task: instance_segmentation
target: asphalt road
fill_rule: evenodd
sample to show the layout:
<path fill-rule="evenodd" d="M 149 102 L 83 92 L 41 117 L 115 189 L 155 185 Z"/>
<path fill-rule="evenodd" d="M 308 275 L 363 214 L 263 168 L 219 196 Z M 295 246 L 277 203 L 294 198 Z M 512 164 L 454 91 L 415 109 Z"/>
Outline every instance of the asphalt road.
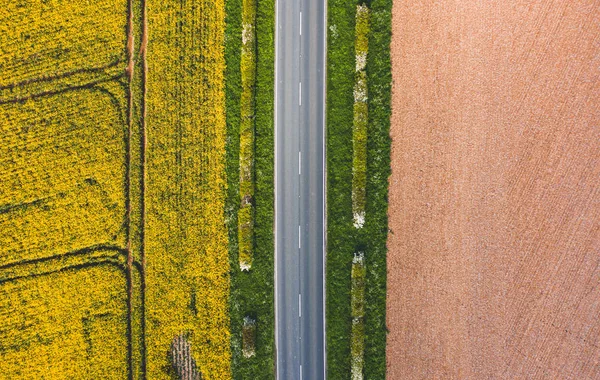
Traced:
<path fill-rule="evenodd" d="M 324 283 L 324 93 L 325 4 L 323 0 L 277 0 L 276 42 L 275 131 L 276 150 L 275 157 L 276 266 L 275 270 L 277 374 L 279 380 L 308 379 L 321 379 L 325 378 Z"/>

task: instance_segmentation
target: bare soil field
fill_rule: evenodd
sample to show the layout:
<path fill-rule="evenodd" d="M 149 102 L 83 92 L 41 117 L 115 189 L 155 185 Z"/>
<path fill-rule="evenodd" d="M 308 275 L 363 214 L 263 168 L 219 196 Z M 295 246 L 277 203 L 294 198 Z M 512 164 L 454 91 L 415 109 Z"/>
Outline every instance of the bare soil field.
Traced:
<path fill-rule="evenodd" d="M 389 330 L 387 346 L 388 379 L 447 378 L 558 378 L 589 379 L 600 376 L 600 1 L 515 0 L 511 2 L 428 0 L 394 2 L 392 56 L 393 65 L 392 172 L 390 184 L 387 322 Z"/>

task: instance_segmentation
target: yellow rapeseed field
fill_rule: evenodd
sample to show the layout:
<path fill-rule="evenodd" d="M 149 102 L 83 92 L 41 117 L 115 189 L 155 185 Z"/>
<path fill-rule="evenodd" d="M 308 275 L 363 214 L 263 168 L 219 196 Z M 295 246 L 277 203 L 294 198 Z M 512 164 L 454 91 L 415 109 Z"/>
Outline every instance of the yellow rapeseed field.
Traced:
<path fill-rule="evenodd" d="M 228 309 L 229 281 L 229 267 L 224 210 L 226 191 L 225 155 L 224 32 L 224 0 L 202 0 L 182 2 L 178 0 L 147 0 L 148 13 L 147 88 L 146 132 L 147 136 L 146 211 L 146 317 L 147 373 L 150 379 L 167 379 L 169 346 L 177 336 L 184 335 L 190 342 L 194 359 L 205 379 L 226 379 L 230 377 L 230 346 Z"/>
<path fill-rule="evenodd" d="M 224 219 L 225 182 L 224 57 L 224 0 L 145 0 L 32 0 L 5 2 L 0 9 L 0 379 L 70 379 L 91 378 L 104 379 L 143 378 L 167 379 L 174 373 L 168 351 L 176 338 L 183 336 L 190 344 L 193 360 L 205 379 L 231 378 L 228 305 L 229 267 Z"/>
<path fill-rule="evenodd" d="M 110 263 L 71 270 L 52 273 L 40 277 L 23 278 L 5 283 L 0 286 L 0 318 L 3 322 L 0 326 L 0 348 L 1 353 L 0 379 L 82 379 L 86 378 L 107 379 L 125 379 L 127 375 L 127 284 L 122 270 Z"/>
<path fill-rule="evenodd" d="M 116 0 L 82 3 L 63 0 L 31 1 L 26 2 L 8 1 L 0 9 L 0 153 L 0 378 L 13 379 L 52 378 L 124 378 L 128 371 L 128 289 L 126 272 L 125 231 L 126 196 L 123 184 L 126 177 L 126 93 L 116 76 L 125 69 L 125 52 L 127 3 Z"/>

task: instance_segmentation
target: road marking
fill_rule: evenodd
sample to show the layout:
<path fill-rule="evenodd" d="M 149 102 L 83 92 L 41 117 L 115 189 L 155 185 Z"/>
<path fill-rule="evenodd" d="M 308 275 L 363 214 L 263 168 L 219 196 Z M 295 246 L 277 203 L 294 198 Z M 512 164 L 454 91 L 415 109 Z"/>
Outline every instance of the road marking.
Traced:
<path fill-rule="evenodd" d="M 302 366 L 300 363 L 300 372 L 299 370 L 300 374 L 300 379 L 302 379 Z"/>
<path fill-rule="evenodd" d="M 302 84 L 303 83 L 299 82 L 299 106 L 303 105 L 302 104 Z"/>
<path fill-rule="evenodd" d="M 301 151 L 299 151 L 298 157 L 300 158 L 298 158 L 299 162 L 299 175 L 301 175 Z"/>
<path fill-rule="evenodd" d="M 326 89 L 327 85 L 327 48 L 328 43 L 327 38 L 328 3 L 326 0 L 323 4 L 323 27 L 324 31 L 323 58 L 323 87 L 322 91 L 323 97 L 323 130 L 324 130 L 322 142 L 323 156 L 323 195 L 323 208 L 322 212 L 323 220 L 323 224 L 322 239 L 323 243 L 322 260 L 323 264 L 322 266 L 323 274 L 322 272 L 323 284 L 322 288 L 323 310 L 323 316 L 322 320 L 323 326 L 323 336 L 327 337 L 326 314 L 326 273 L 327 237 L 326 233 L 327 227 L 327 217 L 326 213 L 327 195 L 326 190 L 327 186 L 326 149 L 326 136 L 327 124 L 326 115 L 327 93 Z M 326 353 L 327 349 L 326 339 L 323 339 L 323 378 L 326 379 L 327 357 Z"/>
<path fill-rule="evenodd" d="M 300 10 L 299 23 L 299 35 L 302 36 L 302 13 Z"/>
<path fill-rule="evenodd" d="M 277 228 L 278 220 L 278 180 L 277 175 L 279 168 L 279 160 L 274 158 L 274 233 L 275 237 L 274 242 L 274 271 L 275 319 L 274 323 L 275 337 L 275 349 L 276 355 L 280 352 L 279 331 L 279 309 L 278 304 L 279 294 L 278 277 L 279 249 L 277 241 L 278 232 Z M 279 22 L 279 0 L 275 0 L 275 24 L 279 27 L 275 29 L 274 74 L 274 138 L 275 152 L 278 152 L 278 128 L 279 116 L 277 111 L 278 105 L 279 83 L 283 84 L 283 80 L 279 81 L 279 72 L 278 68 L 279 56 L 279 49 L 277 48 L 279 43 L 279 36 L 282 26 Z M 276 370 L 276 380 L 280 380 L 280 371 Z M 277 357 L 276 362 L 280 361 Z"/>
<path fill-rule="evenodd" d="M 300 250 L 301 246 L 301 227 L 299 224 L 298 229 L 298 247 Z"/>
<path fill-rule="evenodd" d="M 301 294 L 299 294 L 299 317 L 301 318 L 302 302 Z"/>

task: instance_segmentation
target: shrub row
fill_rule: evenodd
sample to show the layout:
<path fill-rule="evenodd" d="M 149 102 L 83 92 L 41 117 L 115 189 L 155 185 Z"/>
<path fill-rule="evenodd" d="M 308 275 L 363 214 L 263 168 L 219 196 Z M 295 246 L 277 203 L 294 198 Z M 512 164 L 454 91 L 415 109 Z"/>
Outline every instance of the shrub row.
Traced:
<path fill-rule="evenodd" d="M 386 263 L 388 224 L 387 214 L 388 204 L 388 178 L 391 172 L 390 165 L 391 140 L 389 136 L 391 108 L 391 63 L 390 56 L 392 0 L 371 0 L 369 4 L 371 10 L 370 15 L 369 52 L 367 60 L 367 78 L 369 93 L 368 153 L 367 170 L 368 174 L 366 191 L 368 195 L 366 209 L 367 220 L 364 229 L 364 249 L 368 258 L 365 293 L 365 363 L 364 374 L 367 379 L 385 379 L 386 363 L 385 351 L 386 347 Z"/>

